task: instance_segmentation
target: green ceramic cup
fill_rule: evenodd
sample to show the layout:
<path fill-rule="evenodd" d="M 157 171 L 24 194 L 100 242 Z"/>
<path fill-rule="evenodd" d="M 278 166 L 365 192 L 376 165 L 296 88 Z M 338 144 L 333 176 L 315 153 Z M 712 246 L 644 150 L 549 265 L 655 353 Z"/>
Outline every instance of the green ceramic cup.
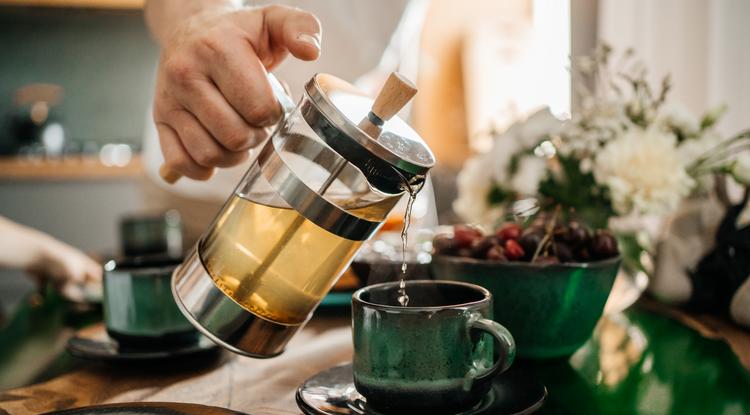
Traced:
<path fill-rule="evenodd" d="M 507 369 L 514 359 L 515 349 L 513 337 L 504 327 L 492 320 L 492 296 L 486 289 L 472 284 L 443 281 L 416 280 L 406 282 L 406 292 L 410 298 L 408 308 L 397 305 L 399 282 L 378 284 L 362 288 L 353 294 L 352 311 L 354 355 L 353 363 L 354 381 L 357 391 L 366 398 L 368 406 L 377 411 L 389 413 L 456 413 L 470 409 L 479 404 L 491 387 L 493 378 Z M 499 357 L 494 361 L 493 349 Z"/>
<path fill-rule="evenodd" d="M 181 262 L 181 258 L 159 257 L 134 257 L 118 261 L 112 260 L 105 264 L 103 298 L 104 320 L 108 335 L 117 340 L 121 346 L 154 349 L 168 348 L 195 343 L 199 338 L 198 332 L 183 315 L 174 301 L 171 289 L 171 274 Z"/>
<path fill-rule="evenodd" d="M 500 263 L 474 259 L 445 256 L 434 256 L 432 263 L 432 274 L 438 280 L 461 281 L 479 285 L 489 290 L 494 298 L 494 319 L 512 332 L 517 343 L 519 356 L 525 358 L 555 358 L 570 355 L 588 340 L 602 313 L 620 265 L 620 257 L 589 263 L 540 265 L 525 263 Z"/>

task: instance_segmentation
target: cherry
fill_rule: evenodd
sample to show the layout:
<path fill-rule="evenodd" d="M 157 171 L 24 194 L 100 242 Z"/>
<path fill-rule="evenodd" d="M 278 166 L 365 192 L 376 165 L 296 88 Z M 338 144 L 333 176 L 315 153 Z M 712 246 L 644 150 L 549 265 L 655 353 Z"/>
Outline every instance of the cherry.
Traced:
<path fill-rule="evenodd" d="M 616 239 L 610 231 L 606 230 L 597 230 L 595 233 L 590 245 L 591 249 L 591 252 L 595 258 L 602 259 L 614 257 L 619 253 Z"/>
<path fill-rule="evenodd" d="M 487 252 L 486 257 L 487 260 L 501 262 L 507 262 L 508 259 L 505 255 L 505 250 L 499 245 L 495 245 L 490 248 Z"/>
<path fill-rule="evenodd" d="M 478 239 L 482 236 L 482 232 L 478 229 L 469 225 L 454 225 L 454 241 L 456 245 L 459 249 L 464 248 L 470 248 L 474 240 Z"/>
<path fill-rule="evenodd" d="M 531 232 L 527 229 L 523 234 L 518 240 L 526 255 L 524 257 L 525 260 L 531 260 L 531 258 L 536 251 L 543 238 L 543 233 L 539 232 Z"/>
<path fill-rule="evenodd" d="M 572 261 L 573 257 L 573 253 L 570 247 L 566 244 L 558 241 L 554 243 L 554 251 L 556 255 L 560 262 L 564 263 Z"/>
<path fill-rule="evenodd" d="M 588 247 L 583 246 L 578 248 L 574 251 L 574 258 L 579 262 L 587 262 L 591 260 L 592 256 L 590 252 Z"/>
<path fill-rule="evenodd" d="M 453 238 L 448 235 L 437 235 L 433 240 L 433 253 L 437 255 L 450 255 L 455 253 L 456 249 L 455 244 Z"/>
<path fill-rule="evenodd" d="M 510 239 L 505 241 L 505 255 L 509 260 L 513 261 L 522 259 L 525 255 L 524 249 L 521 246 L 516 240 Z"/>
<path fill-rule="evenodd" d="M 497 237 L 504 241 L 511 240 L 517 240 L 521 236 L 522 232 L 522 228 L 518 224 L 510 222 L 512 223 L 507 223 L 501 226 L 496 232 Z"/>
<path fill-rule="evenodd" d="M 568 223 L 566 231 L 562 236 L 562 240 L 570 244 L 575 246 L 588 243 L 591 237 L 591 231 L 584 225 L 576 221 L 572 221 Z"/>
<path fill-rule="evenodd" d="M 489 235 L 491 236 L 485 236 L 474 240 L 471 247 L 472 252 L 472 256 L 476 258 L 481 259 L 485 258 L 489 249 L 494 246 L 498 246 L 499 242 L 495 236 Z"/>
<path fill-rule="evenodd" d="M 539 264 L 558 264 L 561 262 L 558 258 L 554 256 L 550 256 L 540 255 L 535 259 L 534 263 Z"/>

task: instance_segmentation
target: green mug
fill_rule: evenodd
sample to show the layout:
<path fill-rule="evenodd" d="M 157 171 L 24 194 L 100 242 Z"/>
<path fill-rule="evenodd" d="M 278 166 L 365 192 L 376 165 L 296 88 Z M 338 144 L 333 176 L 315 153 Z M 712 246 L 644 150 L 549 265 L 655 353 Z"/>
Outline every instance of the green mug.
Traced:
<path fill-rule="evenodd" d="M 512 336 L 504 327 L 492 320 L 492 297 L 489 291 L 479 286 L 467 283 L 446 281 L 416 280 L 406 282 L 406 292 L 410 299 L 407 307 L 400 306 L 398 300 L 399 282 L 382 283 L 362 288 L 353 294 L 352 312 L 354 356 L 353 363 L 354 381 L 357 391 L 366 398 L 367 406 L 377 411 L 391 413 L 455 413 L 471 409 L 478 405 L 491 388 L 493 378 L 507 369 L 513 361 L 515 354 L 515 344 Z M 499 358 L 495 360 L 492 353 L 497 348 Z"/>
<path fill-rule="evenodd" d="M 170 284 L 173 271 L 181 263 L 181 259 L 163 256 L 142 256 L 107 262 L 104 267 L 104 281 L 103 304 L 105 326 L 109 336 L 118 341 L 120 346 L 138 348 L 165 349 L 193 344 L 199 340 L 199 333 L 182 314 L 174 300 Z"/>

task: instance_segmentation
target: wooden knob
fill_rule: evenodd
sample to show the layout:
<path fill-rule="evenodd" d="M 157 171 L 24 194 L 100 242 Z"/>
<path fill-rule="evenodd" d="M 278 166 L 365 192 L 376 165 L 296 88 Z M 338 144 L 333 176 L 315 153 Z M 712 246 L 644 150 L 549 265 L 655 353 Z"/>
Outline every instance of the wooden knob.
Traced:
<path fill-rule="evenodd" d="M 396 72 L 392 72 L 389 76 L 376 98 L 373 104 L 371 111 L 375 116 L 384 122 L 389 120 L 409 102 L 417 92 L 417 89 L 412 82 Z M 369 117 L 365 117 L 358 125 L 361 129 L 373 138 L 379 137 L 382 127 L 370 121 Z"/>
<path fill-rule="evenodd" d="M 165 182 L 169 184 L 173 184 L 183 176 L 181 174 L 173 170 L 168 166 L 166 164 L 162 164 L 159 169 L 159 175 Z"/>

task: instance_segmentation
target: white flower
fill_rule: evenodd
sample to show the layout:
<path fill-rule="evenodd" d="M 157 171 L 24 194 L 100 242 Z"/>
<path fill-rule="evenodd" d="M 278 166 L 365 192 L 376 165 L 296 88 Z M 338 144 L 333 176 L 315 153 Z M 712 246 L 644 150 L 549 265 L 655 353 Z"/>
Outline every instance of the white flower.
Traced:
<path fill-rule="evenodd" d="M 519 160 L 518 169 L 510 183 L 512 189 L 522 195 L 535 195 L 538 190 L 540 181 L 544 178 L 547 172 L 546 160 L 536 156 L 524 156 Z"/>
<path fill-rule="evenodd" d="M 509 174 L 510 161 L 514 155 L 535 148 L 542 139 L 550 135 L 558 134 L 562 129 L 563 123 L 552 115 L 546 107 L 534 113 L 524 120 L 514 123 L 504 132 L 496 136 L 492 149 L 482 157 L 489 158 L 488 163 L 490 167 L 487 172 L 491 172 L 493 178 L 496 183 L 506 183 L 510 179 Z"/>
<path fill-rule="evenodd" d="M 685 170 L 685 166 L 676 150 L 676 139 L 674 135 L 653 129 L 644 130 L 639 128 L 631 128 L 605 145 L 595 158 L 593 171 L 597 182 L 609 187 L 615 211 L 620 214 L 637 213 L 666 213 L 675 209 L 681 200 L 690 193 L 695 183 Z"/>
<path fill-rule="evenodd" d="M 678 131 L 684 136 L 689 136 L 697 134 L 700 129 L 700 121 L 686 106 L 676 103 L 672 103 L 662 108 L 656 118 L 655 123 L 661 127 L 669 131 Z"/>
<path fill-rule="evenodd" d="M 706 156 L 721 143 L 723 139 L 720 135 L 713 131 L 708 131 L 701 136 L 696 138 L 689 138 L 684 140 L 678 147 L 678 152 L 684 165 L 688 166 L 701 158 Z"/>
<path fill-rule="evenodd" d="M 526 117 L 526 121 L 513 125 L 518 127 L 517 137 L 525 147 L 529 148 L 535 146 L 547 136 L 559 134 L 563 126 L 563 122 L 552 115 L 552 114 L 547 106 Z"/>
<path fill-rule="evenodd" d="M 746 152 L 741 152 L 736 158 L 732 170 L 732 175 L 737 182 L 744 185 L 750 185 L 750 153 Z"/>
<path fill-rule="evenodd" d="M 491 158 L 486 154 L 467 160 L 457 177 L 457 183 L 458 197 L 453 203 L 453 210 L 465 221 L 471 223 L 483 223 L 490 210 L 487 198 L 493 183 L 493 179 L 491 173 Z"/>
<path fill-rule="evenodd" d="M 483 173 L 489 175 L 493 178 L 496 183 L 503 183 L 507 182 L 509 173 L 510 162 L 513 155 L 523 150 L 520 140 L 517 137 L 506 132 L 496 137 L 495 141 L 491 150 L 480 157 L 484 157 L 487 169 Z"/>

